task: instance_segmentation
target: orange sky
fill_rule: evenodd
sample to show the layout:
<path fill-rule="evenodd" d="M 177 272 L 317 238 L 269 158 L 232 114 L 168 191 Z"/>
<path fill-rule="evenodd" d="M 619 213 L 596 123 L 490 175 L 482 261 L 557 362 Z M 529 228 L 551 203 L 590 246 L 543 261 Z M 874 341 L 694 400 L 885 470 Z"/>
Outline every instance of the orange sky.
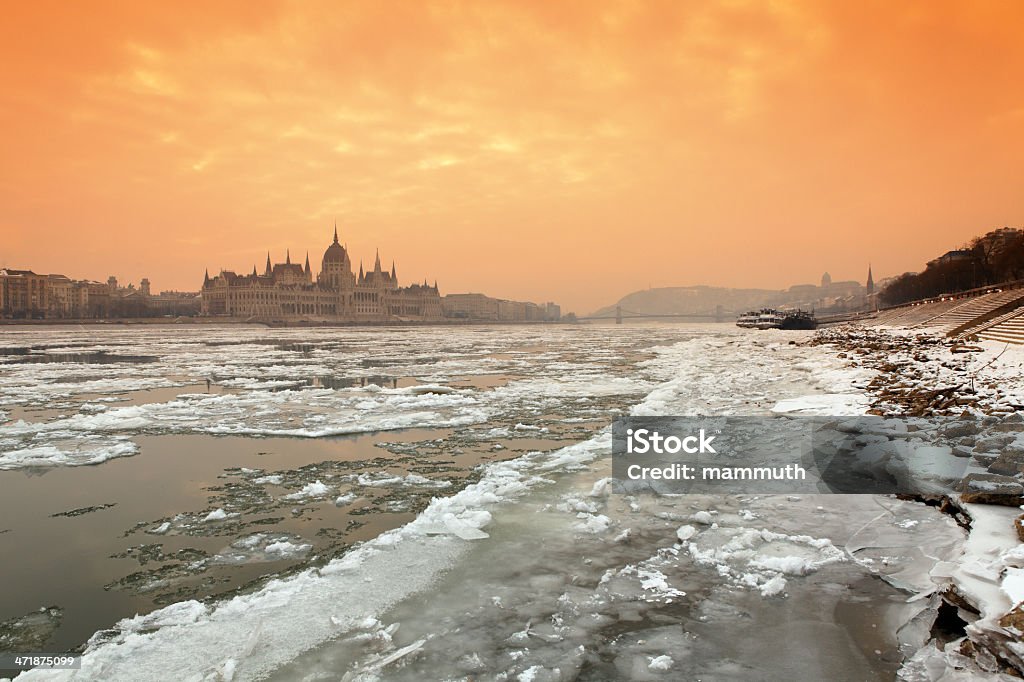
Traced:
<path fill-rule="evenodd" d="M 93 279 L 152 280 L 155 289 L 198 289 L 204 268 L 242 270 L 309 249 L 316 270 L 335 218 L 354 258 L 371 262 L 378 245 L 386 265 L 397 259 L 400 281 L 438 279 L 442 293 L 476 291 L 509 298 L 558 301 L 584 313 L 641 287 L 697 284 L 780 287 L 817 280 L 826 268 L 835 279 L 863 279 L 869 259 L 878 277 L 900 273 L 991 228 L 1024 223 L 1024 2 L 801 2 L 725 0 L 717 2 L 269 2 L 7 3 L 0 33 L 0 264 Z"/>

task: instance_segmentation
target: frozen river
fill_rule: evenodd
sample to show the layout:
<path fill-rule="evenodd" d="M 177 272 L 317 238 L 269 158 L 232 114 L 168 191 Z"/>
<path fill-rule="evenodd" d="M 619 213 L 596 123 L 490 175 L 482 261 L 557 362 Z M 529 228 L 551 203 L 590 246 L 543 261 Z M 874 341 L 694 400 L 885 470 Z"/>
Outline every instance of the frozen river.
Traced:
<path fill-rule="evenodd" d="M 66 650 L 89 643 L 81 672 L 26 674 L 43 679 L 519 679 L 891 679 L 901 659 L 922 643 L 919 628 L 896 629 L 922 607 L 907 597 L 928 587 L 927 569 L 957 552 L 964 537 L 952 519 L 922 505 L 872 496 L 611 496 L 608 423 L 615 414 L 676 415 L 856 414 L 864 410 L 868 371 L 847 369 L 826 347 L 800 345 L 809 332 L 746 333 L 724 325 L 318 329 L 269 330 L 261 327 L 4 328 L 0 335 L 0 603 L 0 651 Z"/>

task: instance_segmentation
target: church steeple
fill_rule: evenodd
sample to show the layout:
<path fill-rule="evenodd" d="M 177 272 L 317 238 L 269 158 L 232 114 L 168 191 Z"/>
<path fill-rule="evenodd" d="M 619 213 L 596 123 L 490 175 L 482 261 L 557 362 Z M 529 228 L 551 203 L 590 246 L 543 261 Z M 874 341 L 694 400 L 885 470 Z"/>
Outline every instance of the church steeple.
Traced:
<path fill-rule="evenodd" d="M 375 268 L 375 272 L 380 273 L 381 271 L 381 264 L 379 254 L 379 249 L 378 247 L 376 255 Z"/>
<path fill-rule="evenodd" d="M 272 268 L 270 255 L 268 250 L 265 272 L 265 276 L 270 276 L 272 272 Z"/>
<path fill-rule="evenodd" d="M 286 264 L 290 265 L 290 249 L 289 249 L 287 250 L 286 251 Z"/>
<path fill-rule="evenodd" d="M 257 273 L 257 269 L 255 264 L 254 264 L 252 273 L 252 277 L 255 278 L 258 276 Z"/>
<path fill-rule="evenodd" d="M 392 282 L 397 282 L 397 280 L 395 263 L 393 260 L 391 271 L 391 278 Z"/>
<path fill-rule="evenodd" d="M 869 296 L 873 295 L 874 291 L 874 282 L 872 272 L 872 268 L 869 262 L 869 266 L 866 285 L 867 295 Z"/>
<path fill-rule="evenodd" d="M 208 268 L 206 268 L 204 276 L 204 286 L 209 283 L 210 279 L 209 277 Z"/>
<path fill-rule="evenodd" d="M 308 250 L 307 249 L 305 264 L 305 272 L 307 275 L 311 275 L 311 270 L 308 252 Z"/>

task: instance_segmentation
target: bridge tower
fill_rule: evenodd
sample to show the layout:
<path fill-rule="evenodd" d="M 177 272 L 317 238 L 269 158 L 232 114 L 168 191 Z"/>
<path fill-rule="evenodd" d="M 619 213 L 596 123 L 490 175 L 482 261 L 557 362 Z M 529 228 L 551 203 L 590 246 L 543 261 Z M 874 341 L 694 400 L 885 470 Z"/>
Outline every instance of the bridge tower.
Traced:
<path fill-rule="evenodd" d="M 621 325 L 622 323 L 622 311 L 621 306 L 616 306 L 616 314 L 615 321 L 616 319 L 616 324 Z"/>

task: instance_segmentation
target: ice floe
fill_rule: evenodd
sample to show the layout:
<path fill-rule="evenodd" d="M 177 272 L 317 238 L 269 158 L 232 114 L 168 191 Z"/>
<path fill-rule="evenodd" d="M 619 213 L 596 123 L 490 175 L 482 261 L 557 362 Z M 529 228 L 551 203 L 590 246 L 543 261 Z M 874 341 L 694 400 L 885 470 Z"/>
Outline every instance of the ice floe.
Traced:
<path fill-rule="evenodd" d="M 298 492 L 285 495 L 282 499 L 289 500 L 299 500 L 324 497 L 330 494 L 332 489 L 319 480 L 305 484 Z"/>
<path fill-rule="evenodd" d="M 91 436 L 80 438 L 62 438 L 56 439 L 45 445 L 21 445 L 16 441 L 0 439 L 0 470 L 8 470 L 35 467 L 77 466 L 97 465 L 115 458 L 132 456 L 138 454 L 139 448 L 137 444 L 127 439 L 107 438 Z"/>
<path fill-rule="evenodd" d="M 521 501 L 588 468 L 611 450 L 608 431 L 552 452 L 531 452 L 516 459 L 491 463 L 481 468 L 479 480 L 446 497 L 436 497 L 411 523 L 361 544 L 320 568 L 311 568 L 217 603 L 182 602 L 136 619 L 123 619 L 112 631 L 92 638 L 83 657 L 82 678 L 111 680 L 155 678 L 198 679 L 220 675 L 244 679 L 267 677 L 305 652 L 345 634 L 367 634 L 366 617 L 377 618 L 438 581 L 480 546 L 501 541 L 490 535 L 496 520 Z M 782 400 L 827 392 L 841 396 L 841 371 L 809 389 L 806 370 L 770 360 L 772 353 L 790 353 L 810 363 L 821 351 L 746 340 L 697 337 L 652 350 L 641 377 L 607 377 L 599 359 L 616 353 L 593 342 L 594 356 L 578 374 L 513 381 L 494 389 L 420 393 L 392 388 L 269 390 L 266 385 L 235 394 L 181 396 L 169 402 L 112 408 L 104 412 L 20 425 L 12 437 L 26 439 L 63 430 L 81 433 L 231 433 L 309 437 L 413 426 L 483 423 L 512 404 L 523 413 L 579 407 L 584 399 L 606 395 L 637 395 L 634 414 L 696 414 L 704 411 L 766 414 Z M 519 619 L 520 644 L 500 651 L 468 650 L 450 661 L 467 669 L 510 670 L 508 679 L 572 678 L 586 662 L 586 648 L 570 636 L 593 637 L 610 622 L 638 622 L 647 606 L 686 598 L 680 568 L 687 567 L 740 593 L 770 603 L 807 576 L 836 567 L 847 555 L 824 537 L 767 530 L 761 505 L 751 518 L 680 508 L 673 523 L 644 510 L 647 500 L 631 501 L 626 512 L 642 523 L 660 520 L 664 547 L 633 562 L 620 562 L 618 553 L 609 557 L 615 591 L 568 583 L 556 562 L 553 575 L 532 574 L 534 590 L 562 594 L 547 604 L 532 604 L 519 593 L 517 609 L 545 609 L 546 622 Z M 542 507 L 562 519 L 570 542 L 595 549 L 594 556 L 658 544 L 639 532 L 622 535 L 625 516 L 600 507 L 611 503 L 607 481 L 590 479 L 580 489 L 557 496 Z M 668 679 L 688 664 L 697 639 L 678 626 L 644 624 L 642 636 L 630 631 L 607 643 L 608 664 L 624 678 Z M 381 637 L 375 639 L 383 648 L 361 656 L 356 670 L 369 676 L 393 671 L 427 653 L 434 642 L 416 634 L 400 642 Z M 461 363 L 436 360 L 420 379 L 430 384 L 460 369 L 525 370 L 535 361 L 477 358 Z M 268 361 L 255 372 L 249 359 L 231 358 L 238 376 L 273 382 L 294 368 Z M 258 547 L 264 556 L 303 546 L 300 538 L 261 540 L 225 550 L 243 555 Z M 424 481 L 389 475 L 345 481 L 352 485 L 427 485 Z M 731 343 L 745 364 L 725 373 L 714 351 Z M 296 362 L 328 368 L 330 353 L 314 348 Z M 553 561 L 573 543 L 535 547 L 538 558 Z M 285 362 L 281 352 L 253 345 L 253 358 Z M 189 362 L 215 373 L 224 355 L 206 362 L 199 350 Z M 33 671 L 25 679 L 70 679 L 75 673 Z M 779 390 L 768 393 L 764 377 L 781 374 Z M 337 486 L 314 480 L 325 489 L 318 496 L 337 496 Z M 487 607 L 499 611 L 515 600 L 504 591 L 505 600 Z M 112 413 L 121 412 L 131 426 L 119 427 Z M 514 434 L 519 412 L 501 434 Z M 263 483 L 280 484 L 272 476 L 254 477 Z M 395 359 L 413 368 L 421 360 Z M 620 594 L 613 611 L 607 603 Z"/>
<path fill-rule="evenodd" d="M 206 515 L 202 520 L 205 522 L 209 522 L 222 521 L 228 518 L 228 514 L 225 510 L 221 508 L 217 508 Z"/>

